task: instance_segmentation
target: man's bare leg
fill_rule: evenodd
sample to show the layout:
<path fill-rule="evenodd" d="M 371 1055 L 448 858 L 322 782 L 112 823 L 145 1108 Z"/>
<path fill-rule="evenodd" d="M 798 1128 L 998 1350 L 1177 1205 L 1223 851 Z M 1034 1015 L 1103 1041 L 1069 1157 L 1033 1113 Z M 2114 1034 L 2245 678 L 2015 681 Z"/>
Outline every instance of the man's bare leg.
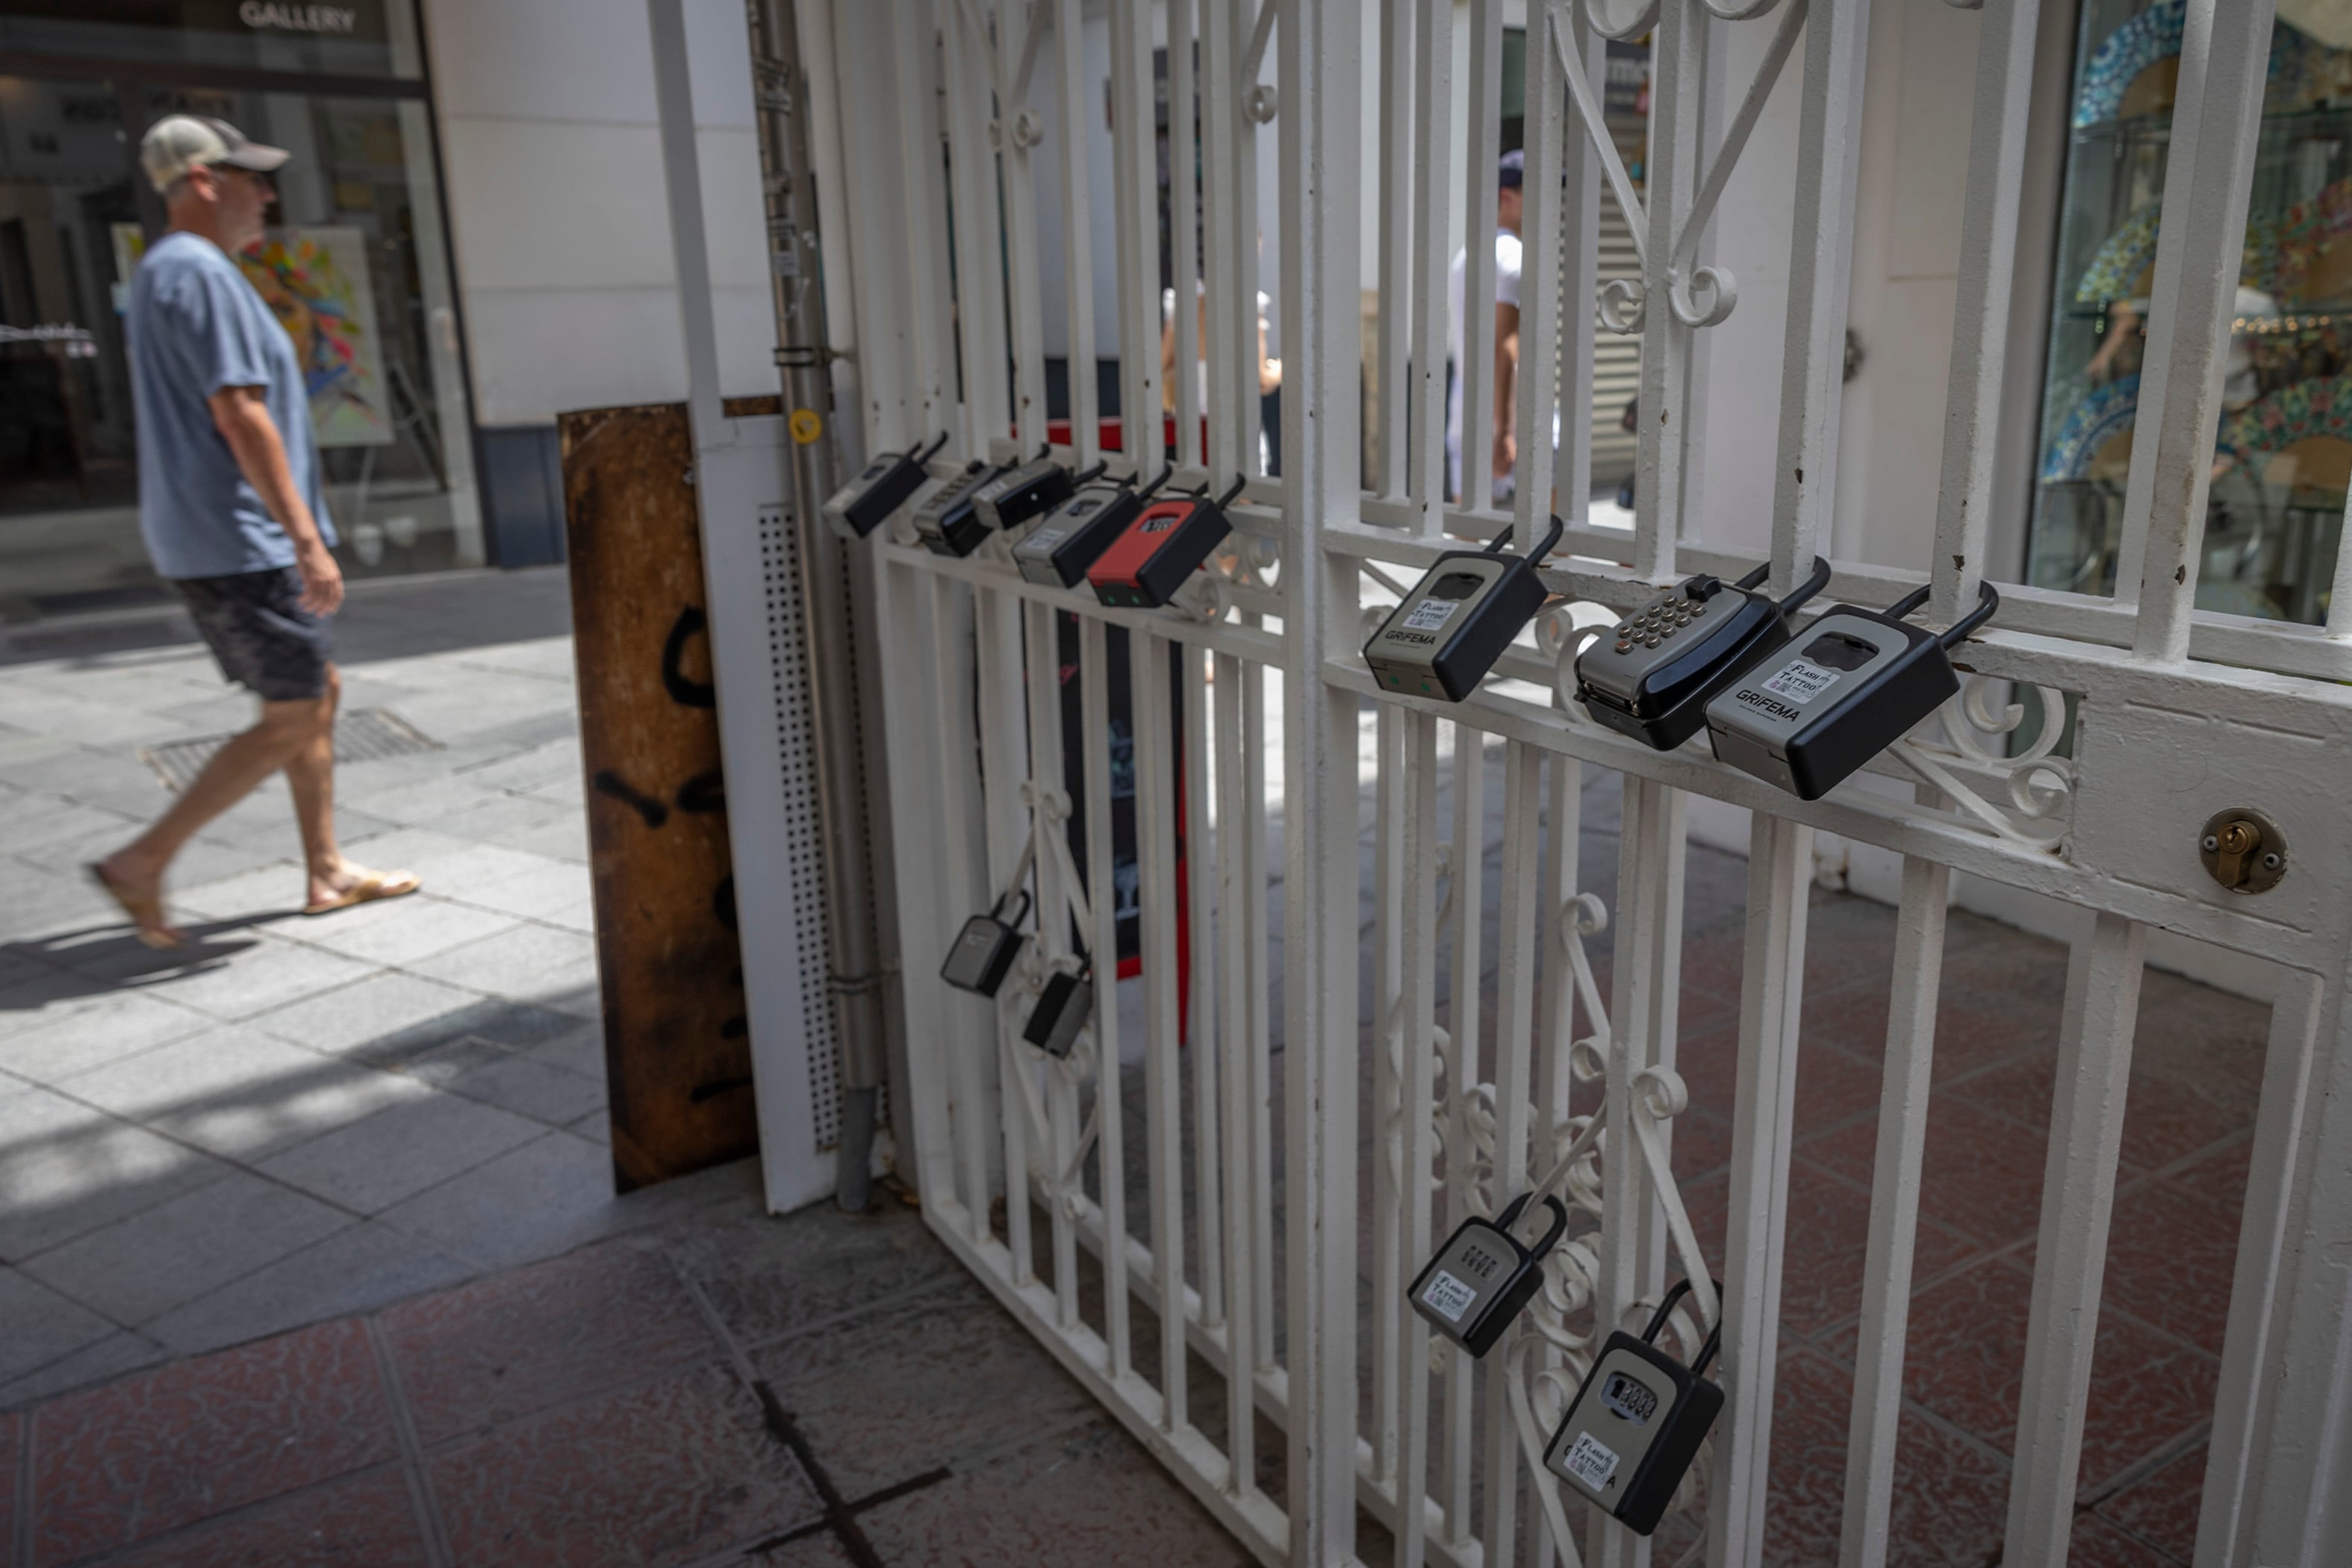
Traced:
<path fill-rule="evenodd" d="M 315 736 L 295 750 L 284 764 L 304 852 L 307 873 L 306 903 L 314 904 L 332 898 L 348 887 L 353 879 L 341 856 L 333 830 L 333 721 L 340 703 L 340 677 L 334 666 L 329 665 L 322 700 L 327 719 Z"/>
<path fill-rule="evenodd" d="M 206 824 L 234 805 L 300 750 L 324 738 L 331 747 L 332 685 L 322 699 L 262 702 L 260 721 L 223 745 L 169 809 L 141 837 L 99 864 L 98 875 L 127 907 L 134 909 L 142 934 L 176 939 L 178 935 L 163 918 L 159 902 L 164 872 L 180 847 Z"/>

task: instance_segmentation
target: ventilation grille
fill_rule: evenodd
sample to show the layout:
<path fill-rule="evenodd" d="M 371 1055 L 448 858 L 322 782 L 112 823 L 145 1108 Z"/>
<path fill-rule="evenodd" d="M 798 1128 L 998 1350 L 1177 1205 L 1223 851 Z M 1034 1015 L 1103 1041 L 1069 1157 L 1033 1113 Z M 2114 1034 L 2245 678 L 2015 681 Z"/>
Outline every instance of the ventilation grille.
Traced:
<path fill-rule="evenodd" d="M 811 1099 L 816 1146 L 821 1151 L 837 1147 L 840 1129 L 839 1056 L 830 988 L 824 891 L 824 863 L 816 788 L 817 773 L 807 655 L 808 631 L 803 605 L 797 534 L 782 508 L 765 508 L 760 513 L 759 527 L 780 767 L 787 824 L 781 870 L 791 894 L 802 995 L 809 1000 L 806 1013 Z"/>
<path fill-rule="evenodd" d="M 366 709 L 340 713 L 334 731 L 335 756 L 339 765 L 416 754 L 442 749 L 441 745 L 386 709 Z M 158 773 L 166 787 L 175 793 L 184 790 L 231 736 L 218 735 L 173 742 L 139 749 L 138 756 Z"/>

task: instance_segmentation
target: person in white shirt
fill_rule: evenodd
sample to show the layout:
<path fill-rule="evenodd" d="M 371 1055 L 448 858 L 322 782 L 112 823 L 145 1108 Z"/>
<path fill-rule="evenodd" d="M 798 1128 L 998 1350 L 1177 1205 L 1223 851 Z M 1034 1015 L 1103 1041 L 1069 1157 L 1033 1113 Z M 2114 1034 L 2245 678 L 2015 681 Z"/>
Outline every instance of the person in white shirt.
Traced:
<path fill-rule="evenodd" d="M 1516 149 L 1502 155 L 1498 172 L 1497 230 L 1495 236 L 1496 278 L 1493 353 L 1493 503 L 1500 505 L 1513 499 L 1516 459 L 1516 402 L 1522 245 L 1520 237 L 1524 153 Z M 1449 353 L 1454 369 L 1449 383 L 1445 446 L 1447 465 L 1446 489 L 1449 498 L 1460 498 L 1463 486 L 1462 437 L 1466 249 L 1456 252 L 1450 273 Z"/>

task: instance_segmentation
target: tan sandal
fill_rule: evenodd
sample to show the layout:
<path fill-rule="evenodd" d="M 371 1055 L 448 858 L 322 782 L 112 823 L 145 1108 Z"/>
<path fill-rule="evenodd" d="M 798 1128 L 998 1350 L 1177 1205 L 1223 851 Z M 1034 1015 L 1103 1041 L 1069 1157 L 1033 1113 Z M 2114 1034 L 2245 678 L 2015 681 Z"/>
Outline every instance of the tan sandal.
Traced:
<path fill-rule="evenodd" d="M 108 876 L 102 862 L 89 862 L 84 867 L 88 874 L 118 905 L 132 923 L 137 940 L 152 950 L 174 950 L 185 944 L 184 936 L 169 924 L 159 893 L 140 894 L 125 889 Z"/>
<path fill-rule="evenodd" d="M 385 872 L 370 870 L 362 873 L 352 885 L 331 899 L 307 904 L 301 911 L 306 916 L 317 916 L 361 904 L 401 897 L 417 891 L 422 880 L 410 871 Z"/>

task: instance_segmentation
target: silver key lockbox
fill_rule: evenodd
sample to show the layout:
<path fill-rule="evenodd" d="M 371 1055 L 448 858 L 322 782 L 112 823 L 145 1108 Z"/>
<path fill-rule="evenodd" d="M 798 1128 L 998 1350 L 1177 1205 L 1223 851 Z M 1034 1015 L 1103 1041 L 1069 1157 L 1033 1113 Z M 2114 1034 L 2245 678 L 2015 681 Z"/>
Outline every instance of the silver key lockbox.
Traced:
<path fill-rule="evenodd" d="M 1547 1194 L 1542 1201 L 1552 1215 L 1547 1232 L 1532 1245 L 1523 1244 L 1511 1233 L 1526 1209 L 1530 1194 L 1522 1194 L 1492 1220 L 1473 1215 L 1457 1229 L 1412 1283 L 1409 1296 L 1411 1306 L 1440 1333 L 1481 1357 L 1499 1340 L 1541 1284 L 1542 1261 L 1567 1228 L 1567 1211 L 1559 1199 Z"/>
<path fill-rule="evenodd" d="M 1696 1362 L 1687 1369 L 1655 1343 L 1676 1302 L 1692 1289 L 1686 1279 L 1670 1289 L 1641 1337 L 1613 1331 L 1545 1450 L 1545 1468 L 1631 1529 L 1645 1536 L 1654 1531 L 1724 1403 L 1723 1391 L 1702 1376 L 1719 1344 L 1719 1319 Z"/>

